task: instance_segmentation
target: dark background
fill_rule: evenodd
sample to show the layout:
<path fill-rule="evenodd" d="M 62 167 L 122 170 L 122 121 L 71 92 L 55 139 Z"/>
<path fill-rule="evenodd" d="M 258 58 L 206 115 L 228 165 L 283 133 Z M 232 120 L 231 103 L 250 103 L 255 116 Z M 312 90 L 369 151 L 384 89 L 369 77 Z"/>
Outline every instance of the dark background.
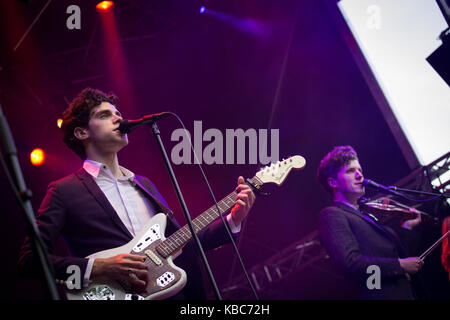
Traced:
<path fill-rule="evenodd" d="M 316 181 L 315 176 L 319 160 L 336 145 L 352 145 L 357 151 L 366 177 L 391 185 L 415 169 L 409 167 L 375 101 L 345 41 L 349 34 L 341 33 L 337 27 L 333 1 L 274 0 L 162 1 L 118 1 L 114 9 L 115 33 L 109 27 L 107 36 L 94 1 L 14 1 L 1 1 L 0 102 L 13 134 L 27 187 L 33 192 L 32 206 L 36 212 L 49 183 L 78 169 L 82 163 L 62 142 L 56 121 L 79 91 L 88 86 L 117 94 L 120 99 L 118 107 L 124 116 L 131 119 L 155 112 L 172 111 L 179 115 L 192 135 L 194 120 L 202 121 L 203 131 L 215 127 L 225 135 L 225 129 L 280 129 L 280 159 L 299 154 L 306 158 L 307 166 L 303 171 L 293 172 L 281 187 L 274 190 L 271 196 L 258 199 L 243 227 L 238 244 L 246 266 L 250 268 L 279 252 L 316 229 L 318 212 L 332 200 Z M 2 272 L 5 276 L 1 296 L 8 299 L 45 299 L 40 282 L 21 279 L 16 270 L 17 253 L 25 235 L 25 223 L 7 180 L 0 180 L 3 255 Z M 120 163 L 134 172 L 149 177 L 167 200 L 179 221 L 184 225 L 184 218 L 154 138 L 148 128 L 139 128 L 129 136 L 131 144 L 119 154 Z M 351 295 L 326 261 L 304 269 L 287 279 L 282 279 L 273 284 L 270 290 L 260 293 L 263 299 L 340 299 Z M 213 204 L 197 166 L 184 164 L 174 168 L 192 217 L 198 215 Z M 251 178 L 261 165 L 203 165 L 218 200 L 234 189 L 238 175 Z M 448 277 L 439 263 L 439 249 L 425 263 L 422 299 L 448 299 Z M 243 274 L 239 267 L 232 267 L 235 256 L 231 246 L 207 254 L 220 289 L 230 280 Z M 173 119 L 160 120 L 159 126 L 169 155 L 175 143 L 170 141 L 170 134 L 180 125 Z M 66 8 L 75 3 L 81 8 L 81 30 L 68 30 Z M 429 244 L 439 237 L 439 225 L 418 229 L 418 243 Z M 29 163 L 29 153 L 37 146 L 47 152 L 47 162 L 37 168 Z M 198 14 L 201 4 L 219 14 Z M 19 42 L 34 20 L 34 25 L 23 40 Z M 55 250 L 65 251 L 61 242 Z"/>

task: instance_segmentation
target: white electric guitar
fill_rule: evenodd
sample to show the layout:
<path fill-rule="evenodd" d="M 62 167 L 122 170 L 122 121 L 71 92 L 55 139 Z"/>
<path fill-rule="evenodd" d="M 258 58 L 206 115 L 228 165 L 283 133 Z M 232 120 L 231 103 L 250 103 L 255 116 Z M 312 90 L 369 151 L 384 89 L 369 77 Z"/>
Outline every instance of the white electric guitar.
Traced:
<path fill-rule="evenodd" d="M 106 258 L 125 253 L 138 254 L 144 256 L 147 267 L 149 279 L 145 292 L 139 295 L 131 293 L 131 288 L 128 282 L 108 279 L 97 279 L 86 288 L 67 290 L 67 296 L 69 300 L 137 300 L 143 299 L 154 300 L 164 299 L 172 296 L 182 290 L 186 283 L 187 276 L 184 270 L 176 266 L 173 261 L 181 252 L 182 247 L 193 237 L 187 224 L 175 232 L 166 239 L 164 235 L 166 224 L 166 214 L 160 213 L 152 217 L 136 236 L 126 245 L 112 249 L 99 252 L 87 257 Z M 305 168 L 306 162 L 302 156 L 296 155 L 261 169 L 252 179 L 246 180 L 257 192 L 266 183 L 282 184 L 291 170 Z M 236 191 L 235 191 L 217 203 L 220 211 L 219 213 L 215 205 L 211 207 L 193 220 L 193 226 L 196 233 L 201 231 L 235 205 Z"/>

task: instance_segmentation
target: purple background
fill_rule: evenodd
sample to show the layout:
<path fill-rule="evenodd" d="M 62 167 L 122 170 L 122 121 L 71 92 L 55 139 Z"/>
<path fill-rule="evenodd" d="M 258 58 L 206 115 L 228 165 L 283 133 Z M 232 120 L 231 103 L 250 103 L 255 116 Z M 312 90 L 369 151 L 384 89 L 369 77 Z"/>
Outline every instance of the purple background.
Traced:
<path fill-rule="evenodd" d="M 315 179 L 318 162 L 335 145 L 353 145 L 358 152 L 366 177 L 391 185 L 411 172 L 340 32 L 326 1 L 273 0 L 167 1 L 123 1 L 115 7 L 115 34 L 111 28 L 105 38 L 103 25 L 91 1 L 52 1 L 17 50 L 13 50 L 26 30 L 48 1 L 3 1 L 0 8 L 2 41 L 0 78 L 1 83 L 0 102 L 13 133 L 26 183 L 33 193 L 32 203 L 36 212 L 45 193 L 48 183 L 72 172 L 81 166 L 81 161 L 62 143 L 56 121 L 77 93 L 87 86 L 116 93 L 121 99 L 118 106 L 124 116 L 131 119 L 155 112 L 170 111 L 177 113 L 193 134 L 193 120 L 202 120 L 203 130 L 217 127 L 225 136 L 225 129 L 275 128 L 280 130 L 280 159 L 299 154 L 307 159 L 306 169 L 292 173 L 281 187 L 272 191 L 272 196 L 258 199 L 247 220 L 239 240 L 239 247 L 246 266 L 250 268 L 277 253 L 316 229 L 318 212 L 332 200 Z M 3 229 L 0 240 L 5 244 L 3 274 L 9 274 L 3 296 L 11 298 L 43 298 L 40 282 L 21 279 L 16 270 L 17 253 L 25 233 L 25 224 L 6 179 L 1 180 Z M 183 216 L 154 138 L 148 128 L 140 128 L 129 135 L 130 145 L 119 154 L 120 164 L 152 180 L 166 199 L 180 222 L 184 224 Z M 342 298 L 347 294 L 345 285 L 324 265 L 319 268 L 308 268 L 274 284 L 270 292 L 261 293 L 262 298 L 287 299 L 315 299 Z M 191 214 L 196 216 L 213 204 L 196 165 L 179 165 L 174 168 Z M 238 176 L 253 177 L 260 165 L 203 165 L 218 200 L 233 190 Z M 232 247 L 227 247 L 207 254 L 220 289 L 225 286 L 234 257 Z M 81 7 L 81 30 L 68 30 L 66 8 L 75 2 Z M 179 126 L 175 119 L 160 120 L 159 124 L 168 154 L 175 144 L 170 141 L 170 133 Z M 47 161 L 44 166 L 34 167 L 29 162 L 29 154 L 34 147 L 42 147 L 47 153 Z M 200 15 L 198 11 L 203 4 L 217 13 Z M 231 278 L 242 275 L 242 271 L 237 266 Z M 438 264 L 433 271 L 446 276 Z M 57 249 L 65 251 L 62 242 Z"/>

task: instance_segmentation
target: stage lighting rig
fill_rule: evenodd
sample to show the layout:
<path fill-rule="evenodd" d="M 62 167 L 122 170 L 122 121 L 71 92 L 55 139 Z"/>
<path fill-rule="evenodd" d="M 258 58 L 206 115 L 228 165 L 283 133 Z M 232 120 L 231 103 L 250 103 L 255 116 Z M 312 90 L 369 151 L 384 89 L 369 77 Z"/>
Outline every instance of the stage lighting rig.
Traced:
<path fill-rule="evenodd" d="M 111 11 L 114 5 L 114 2 L 112 1 L 100 1 L 96 6 L 97 11 L 103 13 Z"/>

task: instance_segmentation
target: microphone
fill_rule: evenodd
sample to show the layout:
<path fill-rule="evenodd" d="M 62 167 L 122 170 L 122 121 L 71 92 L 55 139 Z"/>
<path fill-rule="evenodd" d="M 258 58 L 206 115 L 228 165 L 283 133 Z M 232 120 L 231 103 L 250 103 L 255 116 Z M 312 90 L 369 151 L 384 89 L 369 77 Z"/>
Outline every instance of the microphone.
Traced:
<path fill-rule="evenodd" d="M 401 197 L 405 197 L 402 194 L 392 189 L 392 187 L 388 187 L 380 184 L 372 180 L 368 179 L 364 179 L 362 183 L 363 186 L 367 187 L 371 187 L 383 193 L 390 194 Z"/>
<path fill-rule="evenodd" d="M 132 131 L 139 126 L 147 124 L 151 124 L 160 119 L 168 116 L 172 113 L 168 112 L 160 112 L 162 113 L 157 113 L 143 116 L 139 119 L 133 120 L 123 120 L 120 124 L 118 128 L 119 131 L 124 134 L 128 133 Z"/>

